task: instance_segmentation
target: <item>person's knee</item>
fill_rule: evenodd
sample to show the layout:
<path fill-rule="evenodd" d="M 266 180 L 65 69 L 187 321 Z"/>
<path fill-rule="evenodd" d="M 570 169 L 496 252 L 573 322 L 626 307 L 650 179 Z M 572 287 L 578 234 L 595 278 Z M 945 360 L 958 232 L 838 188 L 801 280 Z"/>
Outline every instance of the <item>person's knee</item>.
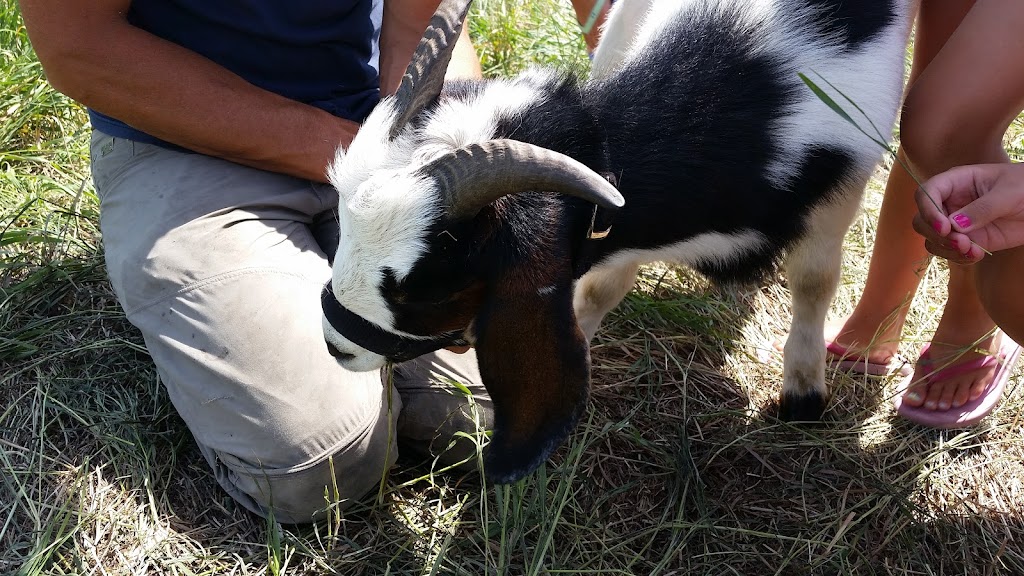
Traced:
<path fill-rule="evenodd" d="M 416 389 L 403 391 L 404 408 L 397 424 L 400 445 L 404 454 L 437 461 L 441 466 L 465 465 L 471 469 L 475 466 L 485 432 L 493 427 L 493 409 L 490 399 L 486 397 L 466 397 L 456 392 L 448 392 L 438 389 Z"/>
<path fill-rule="evenodd" d="M 400 406 L 383 405 L 373 419 L 365 426 L 319 454 L 310 456 L 303 446 L 289 447 L 287 440 L 282 440 L 281 445 L 261 448 L 275 455 L 273 467 L 264 465 L 258 457 L 241 457 L 203 448 L 219 483 L 235 500 L 251 511 L 283 523 L 306 523 L 325 516 L 330 509 L 348 509 L 380 484 L 386 472 L 394 463 L 397 457 L 395 425 Z M 282 455 L 289 453 L 295 455 L 291 461 Z M 311 427 L 329 423 L 310 422 Z M 334 433 L 333 427 L 325 433 Z"/>
<path fill-rule="evenodd" d="M 443 466 L 459 464 L 475 464 L 483 432 L 493 427 L 493 404 L 482 383 L 474 351 L 458 354 L 443 350 L 395 366 L 395 384 L 401 396 L 403 408 L 396 427 L 403 452 L 421 458 L 436 459 Z M 459 382 L 462 386 L 455 386 L 450 382 Z"/>
<path fill-rule="evenodd" d="M 1002 153 L 1001 141 L 1002 133 L 1001 127 L 988 125 L 977 118 L 970 109 L 951 109 L 925 90 L 912 87 L 906 96 L 900 121 L 900 143 L 915 173 L 922 179 L 961 164 L 997 161 Z"/>

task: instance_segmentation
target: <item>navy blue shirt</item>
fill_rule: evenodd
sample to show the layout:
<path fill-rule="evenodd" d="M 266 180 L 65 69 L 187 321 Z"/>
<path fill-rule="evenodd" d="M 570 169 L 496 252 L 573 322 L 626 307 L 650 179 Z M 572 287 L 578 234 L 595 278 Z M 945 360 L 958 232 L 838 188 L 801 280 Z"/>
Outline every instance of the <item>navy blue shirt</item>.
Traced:
<path fill-rule="evenodd" d="M 192 50 L 223 66 L 255 85 L 294 100 L 309 104 L 344 118 L 361 122 L 379 101 L 379 36 L 384 0 L 230 0 L 133 0 L 126 17 L 130 23 L 155 35 Z M 89 110 L 93 127 L 112 136 L 165 145 L 162 141 L 111 117 Z"/>

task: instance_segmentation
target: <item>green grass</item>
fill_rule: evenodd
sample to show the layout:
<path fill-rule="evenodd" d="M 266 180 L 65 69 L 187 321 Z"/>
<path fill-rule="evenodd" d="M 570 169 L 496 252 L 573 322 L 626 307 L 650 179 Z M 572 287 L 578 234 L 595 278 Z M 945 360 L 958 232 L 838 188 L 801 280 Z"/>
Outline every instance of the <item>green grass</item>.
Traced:
<path fill-rule="evenodd" d="M 0 0 L 0 418 L 0 573 L 51 574 L 1015 574 L 1024 573 L 1024 402 L 1018 373 L 1000 409 L 979 428 L 965 432 L 928 431 L 894 418 L 885 381 L 835 375 L 828 420 L 819 427 L 797 428 L 771 418 L 782 368 L 769 343 L 788 328 L 789 303 L 783 283 L 759 289 L 716 289 L 684 269 L 645 267 L 638 286 L 607 322 L 594 346 L 592 403 L 576 434 L 539 473 L 512 487 L 490 487 L 476 474 L 437 474 L 402 458 L 379 495 L 314 527 L 285 527 L 242 511 L 220 490 L 157 379 L 138 334 L 127 324 L 105 280 L 87 153 L 88 125 L 83 110 L 46 86 L 12 0 Z M 585 70 L 585 52 L 566 2 L 480 1 L 469 23 L 488 74 L 506 76 L 532 63 L 558 63 Z M 832 312 L 848 313 L 863 287 L 886 167 L 873 180 L 863 213 L 849 234 L 843 282 Z M 911 355 L 933 330 L 944 301 L 945 269 L 936 264 L 927 270 L 910 319 L 904 353 Z M 1024 153 L 1024 122 L 1016 121 L 1006 146 L 1019 161 Z"/>

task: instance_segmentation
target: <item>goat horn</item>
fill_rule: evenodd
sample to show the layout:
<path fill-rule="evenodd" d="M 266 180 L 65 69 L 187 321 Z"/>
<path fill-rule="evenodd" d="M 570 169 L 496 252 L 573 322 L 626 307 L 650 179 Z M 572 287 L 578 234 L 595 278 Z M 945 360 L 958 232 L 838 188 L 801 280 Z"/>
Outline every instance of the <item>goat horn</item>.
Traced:
<path fill-rule="evenodd" d="M 569 156 L 538 146 L 513 140 L 500 139 L 467 145 L 429 163 L 422 169 L 438 183 L 448 217 L 459 219 L 475 216 L 483 207 L 506 195 L 532 190 L 560 193 L 582 198 L 607 208 L 621 208 L 624 204 L 624 199 L 614 186 L 603 177 Z"/>
<path fill-rule="evenodd" d="M 390 131 L 390 138 L 395 138 L 412 118 L 440 94 L 445 74 L 457 40 L 460 34 L 472 0 L 446 0 L 438 7 L 416 49 L 395 96 L 396 119 Z"/>

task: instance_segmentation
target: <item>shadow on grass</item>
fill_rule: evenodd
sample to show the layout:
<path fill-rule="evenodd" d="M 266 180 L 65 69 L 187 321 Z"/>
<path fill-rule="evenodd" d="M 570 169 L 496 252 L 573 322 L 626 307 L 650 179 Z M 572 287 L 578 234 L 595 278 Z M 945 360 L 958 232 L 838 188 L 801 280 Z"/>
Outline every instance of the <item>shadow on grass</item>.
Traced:
<path fill-rule="evenodd" d="M 232 572 L 382 574 L 537 574 L 547 572 L 642 574 L 791 574 L 1024 573 L 1022 506 L 1022 422 L 1013 415 L 1022 402 L 1014 386 L 1005 405 L 985 427 L 961 433 L 923 430 L 892 418 L 884 382 L 830 374 L 835 393 L 827 421 L 817 426 L 794 426 L 774 420 L 769 409 L 782 381 L 780 362 L 757 363 L 744 348 L 745 327 L 763 313 L 765 292 L 718 291 L 685 274 L 645 273 L 639 287 L 609 319 L 595 343 L 593 399 L 580 429 L 543 469 L 515 486 L 491 487 L 475 473 L 434 474 L 406 456 L 390 476 L 380 504 L 371 496 L 344 514 L 312 526 L 273 526 L 236 506 L 220 489 L 158 381 L 137 335 L 120 313 L 96 260 L 34 272 L 4 289 L 0 439 L 3 443 L 0 489 L 0 569 L 28 566 L 28 573 L 85 572 L 96 566 L 121 573 Z M 766 307 L 789 307 L 775 300 Z"/>
<path fill-rule="evenodd" d="M 940 566 L 951 572 L 968 574 L 1020 570 L 1024 556 L 1012 543 L 1021 533 L 1021 506 L 1012 496 L 1021 485 L 1021 423 L 991 420 L 987 427 L 965 432 L 924 430 L 893 418 L 888 385 L 883 379 L 858 379 L 828 371 L 834 396 L 824 422 L 813 426 L 790 425 L 775 418 L 781 375 L 781 357 L 758 369 L 743 370 L 755 383 L 736 381 L 734 364 L 751 361 L 741 325 L 758 321 L 759 308 L 748 292 L 710 290 L 684 273 L 674 288 L 657 275 L 656 288 L 632 294 L 609 323 L 595 348 L 594 409 L 609 433 L 594 442 L 579 503 L 587 501 L 605 526 L 615 526 L 620 539 L 631 534 L 642 540 L 646 559 L 629 568 L 654 573 L 667 568 L 707 573 L 722 562 L 738 573 L 889 573 L 928 572 Z M 773 303 L 788 321 L 788 301 Z"/>

